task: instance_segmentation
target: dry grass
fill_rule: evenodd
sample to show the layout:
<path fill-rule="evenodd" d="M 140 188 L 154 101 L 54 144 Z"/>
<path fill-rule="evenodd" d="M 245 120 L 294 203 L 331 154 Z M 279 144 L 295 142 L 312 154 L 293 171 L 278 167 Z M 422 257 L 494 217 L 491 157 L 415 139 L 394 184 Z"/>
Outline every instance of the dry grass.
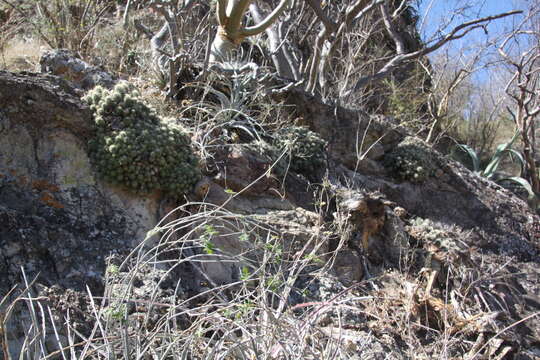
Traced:
<path fill-rule="evenodd" d="M 406 248 L 403 255 L 410 261 L 420 261 L 406 252 L 422 252 L 442 238 L 444 246 L 434 250 L 429 264 L 407 264 L 400 269 L 376 271 L 375 276 L 347 287 L 331 274 L 334 255 L 346 248 L 344 237 L 332 254 L 325 253 L 329 234 L 323 227 L 307 231 L 309 238 L 296 242 L 257 217 L 235 214 L 214 205 L 203 203 L 188 203 L 170 212 L 131 253 L 110 259 L 105 278 L 106 288 L 102 297 L 58 289 L 39 292 L 27 281 L 17 295 L 0 303 L 0 334 L 4 331 L 4 344 L 14 350 L 17 345 L 10 345 L 5 330 L 15 320 L 26 329 L 27 337 L 22 345 L 23 358 L 32 359 L 224 359 L 334 359 L 371 358 L 384 351 L 390 358 L 441 359 L 502 359 L 518 350 L 512 337 L 515 328 L 534 321 L 540 313 L 531 312 L 516 320 L 508 309 L 523 304 L 512 282 L 515 275 L 503 259 L 453 247 L 469 240 L 469 234 L 457 228 L 426 221 L 413 223 L 407 231 L 425 248 Z M 428 275 L 436 270 L 441 274 L 434 288 L 427 291 Z M 233 278 L 222 282 L 214 276 L 231 271 Z M 333 230 L 343 232 L 343 224 L 338 220 Z M 418 266 L 426 267 L 418 274 Z"/>
<path fill-rule="evenodd" d="M 200 359 L 265 358 L 337 359 L 350 357 L 352 348 L 339 333 L 326 334 L 317 320 L 331 308 L 338 305 L 337 298 L 328 303 L 305 304 L 297 308 L 303 313 L 296 313 L 288 306 L 291 296 L 302 297 L 302 289 L 298 288 L 300 277 L 314 276 L 313 260 L 324 242 L 315 233 L 307 244 L 300 244 L 301 251 L 292 254 L 282 248 L 279 233 L 254 220 L 227 212 L 206 204 L 188 204 L 167 217 L 173 221 L 162 224 L 152 231 L 144 242 L 125 259 L 109 266 L 107 273 L 107 286 L 104 297 L 87 296 L 86 301 L 89 305 L 88 321 L 92 325 L 86 333 L 80 333 L 70 320 L 69 313 L 52 315 L 50 306 L 56 305 L 33 296 L 28 287 L 13 301 L 4 323 L 8 323 L 13 307 L 20 302 L 25 304 L 30 315 L 28 336 L 22 351 L 28 358 L 43 359 L 61 355 L 65 359 L 138 358 L 171 359 L 196 358 Z M 205 273 L 204 268 L 226 263 L 238 266 L 238 280 L 225 285 L 219 285 Z M 211 245 L 219 237 L 237 237 L 244 245 L 246 250 L 238 254 L 226 253 Z M 190 283 L 198 287 L 197 293 L 190 296 Z M 188 213 L 193 207 L 198 210 L 192 214 L 180 217 L 175 215 Z M 151 234 L 163 233 L 157 244 Z M 164 292 L 161 283 L 167 283 L 172 292 Z M 186 267 L 192 269 L 191 276 L 187 277 Z"/>
<path fill-rule="evenodd" d="M 40 57 L 42 52 L 49 48 L 44 43 L 37 39 L 25 39 L 21 37 L 17 37 L 6 43 L 3 49 L 0 58 L 0 69 L 16 72 L 19 71 L 38 71 Z"/>

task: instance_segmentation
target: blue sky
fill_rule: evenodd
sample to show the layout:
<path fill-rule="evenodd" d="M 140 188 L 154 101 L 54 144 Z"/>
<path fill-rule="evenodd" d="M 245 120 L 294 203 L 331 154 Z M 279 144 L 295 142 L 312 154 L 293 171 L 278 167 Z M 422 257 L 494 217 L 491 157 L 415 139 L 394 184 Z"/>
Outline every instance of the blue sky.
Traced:
<path fill-rule="evenodd" d="M 445 21 L 450 23 L 445 29 L 448 29 L 461 23 L 478 17 L 482 17 L 507 12 L 513 10 L 524 10 L 526 0 L 422 0 L 420 6 L 420 11 L 421 19 L 424 23 L 423 33 L 429 38 Z M 511 27 L 512 23 L 520 19 L 519 15 L 498 20 L 491 23 L 489 27 L 489 32 L 499 33 Z M 462 41 L 468 41 L 472 38 L 483 36 L 483 30 L 477 30 Z M 464 8 L 465 9 L 456 14 L 456 9 Z M 473 5 L 466 8 L 463 7 L 469 3 Z M 453 21 L 448 21 L 453 18 Z"/>
<path fill-rule="evenodd" d="M 442 29 L 444 34 L 457 25 L 476 18 L 494 15 L 514 10 L 524 10 L 527 4 L 527 0 L 420 0 L 419 10 L 421 29 L 421 35 L 424 41 L 432 39 L 437 36 L 437 30 Z M 522 20 L 522 15 L 515 15 L 492 21 L 487 27 L 487 34 L 481 29 L 474 30 L 464 37 L 449 44 L 437 51 L 448 51 L 458 61 L 460 53 L 474 53 L 478 47 L 484 46 L 487 42 L 497 38 L 511 29 L 514 25 Z M 489 70 L 481 70 L 472 77 L 478 82 L 489 81 L 492 75 Z M 485 60 L 489 60 L 489 56 L 485 56 Z"/>
<path fill-rule="evenodd" d="M 504 88 L 509 78 L 509 74 L 501 63 L 495 62 L 501 59 L 496 46 L 486 47 L 486 44 L 497 39 L 499 45 L 503 34 L 507 33 L 517 24 L 523 20 L 523 15 L 515 15 L 492 21 L 487 27 L 487 35 L 482 28 L 474 30 L 464 37 L 448 44 L 429 56 L 434 64 L 441 59 L 448 59 L 448 65 L 460 68 L 482 49 L 488 49 L 481 52 L 479 63 L 487 63 L 494 64 L 473 73 L 470 79 L 476 85 L 467 98 L 468 105 L 465 109 L 471 109 L 470 113 L 464 113 L 464 117 L 473 116 L 476 105 L 483 103 L 480 99 L 487 95 L 496 98 L 504 95 Z M 424 26 L 419 29 L 423 40 L 427 41 L 447 33 L 454 27 L 464 22 L 478 18 L 490 16 L 515 10 L 525 10 L 530 0 L 417 0 L 420 4 L 419 8 L 420 22 Z M 468 3 L 473 6 L 464 7 Z M 463 10 L 456 12 L 456 8 Z"/>

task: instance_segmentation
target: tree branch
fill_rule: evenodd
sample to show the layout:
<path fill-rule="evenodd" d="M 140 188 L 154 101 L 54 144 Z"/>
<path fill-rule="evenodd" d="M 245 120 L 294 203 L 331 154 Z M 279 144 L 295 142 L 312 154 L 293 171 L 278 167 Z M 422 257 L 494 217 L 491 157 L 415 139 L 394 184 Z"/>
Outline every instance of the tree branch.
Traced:
<path fill-rule="evenodd" d="M 305 0 L 308 5 L 312 8 L 318 18 L 320 19 L 324 26 L 332 31 L 335 31 L 337 24 L 332 21 L 323 11 L 320 6 L 319 2 L 315 0 Z"/>
<path fill-rule="evenodd" d="M 245 28 L 241 33 L 244 36 L 253 36 L 258 34 L 262 32 L 272 24 L 283 12 L 288 4 L 290 0 L 282 0 L 279 5 L 275 8 L 273 12 L 268 15 L 262 22 L 254 26 Z"/>
<path fill-rule="evenodd" d="M 396 47 L 396 51 L 398 55 L 405 54 L 405 47 L 403 38 L 396 29 L 393 22 L 388 13 L 387 3 L 383 3 L 379 5 L 379 6 L 385 26 Z"/>
<path fill-rule="evenodd" d="M 461 38 L 474 29 L 485 26 L 485 23 L 488 23 L 494 20 L 522 13 L 522 11 L 516 10 L 495 15 L 476 19 L 463 23 L 455 27 L 446 35 L 431 45 L 420 50 L 410 53 L 398 54 L 386 63 L 378 72 L 373 75 L 366 76 L 359 79 L 355 85 L 347 94 L 357 91 L 367 84 L 371 82 L 379 80 L 389 75 L 394 70 L 405 63 L 428 54 L 440 48 L 448 42 Z"/>
<path fill-rule="evenodd" d="M 220 26 L 225 26 L 227 22 L 226 10 L 227 4 L 227 0 L 217 0 L 217 10 L 216 8 L 217 19 Z"/>

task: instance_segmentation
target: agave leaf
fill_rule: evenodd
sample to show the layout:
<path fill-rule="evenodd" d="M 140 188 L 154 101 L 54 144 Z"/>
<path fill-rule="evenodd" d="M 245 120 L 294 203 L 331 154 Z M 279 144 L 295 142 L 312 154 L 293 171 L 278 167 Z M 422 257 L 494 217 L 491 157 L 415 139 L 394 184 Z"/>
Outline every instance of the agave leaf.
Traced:
<path fill-rule="evenodd" d="M 524 169 L 526 165 L 524 157 L 521 152 L 518 151 L 514 149 L 508 149 L 508 153 L 509 152 L 511 157 L 513 157 L 517 158 L 522 170 Z"/>
<path fill-rule="evenodd" d="M 222 108 L 231 108 L 231 102 L 228 96 L 224 93 L 209 86 L 205 84 L 191 83 L 193 84 L 188 84 L 184 86 L 186 88 L 190 87 L 203 90 L 204 91 L 211 94 L 215 95 L 218 99 L 220 103 Z"/>
<path fill-rule="evenodd" d="M 519 133 L 520 132 L 516 132 L 510 141 L 499 145 L 496 150 L 490 162 L 482 172 L 481 175 L 489 179 L 494 175 L 499 165 L 502 158 L 505 153 L 513 154 L 516 155 L 511 151 L 511 147 L 518 137 Z"/>
<path fill-rule="evenodd" d="M 471 158 L 473 166 L 473 171 L 477 172 L 480 171 L 480 162 L 477 154 L 474 149 L 469 146 L 465 144 L 458 144 L 457 147 L 458 148 L 464 152 Z"/>
<path fill-rule="evenodd" d="M 480 160 L 478 157 L 478 155 L 474 149 L 468 145 L 462 144 L 460 144 L 459 147 L 462 150 L 470 157 L 473 163 L 473 170 L 476 172 L 480 171 Z"/>
<path fill-rule="evenodd" d="M 257 129 L 251 128 L 251 129 L 247 126 L 239 122 L 235 122 L 231 124 L 230 123 L 229 127 L 238 129 L 242 130 L 246 133 L 253 139 L 261 140 L 261 138 L 256 130 Z"/>
<path fill-rule="evenodd" d="M 226 95 L 222 92 L 209 87 L 205 90 L 210 93 L 211 93 L 217 97 L 218 97 L 219 100 L 221 104 L 222 108 L 232 108 L 232 105 L 230 100 L 227 95 Z"/>
<path fill-rule="evenodd" d="M 512 138 L 509 142 L 500 144 L 497 148 L 495 152 L 494 157 L 495 157 L 503 153 L 509 149 L 510 149 L 513 144 L 517 139 L 519 134 L 520 133 L 516 131 L 516 132 Z"/>
<path fill-rule="evenodd" d="M 524 178 L 515 176 L 516 177 L 509 177 L 498 180 L 498 183 L 507 182 L 513 182 L 519 185 L 527 191 L 529 199 L 532 199 L 536 196 L 529 182 L 525 179 Z"/>
<path fill-rule="evenodd" d="M 499 154 L 493 156 L 491 161 L 481 173 L 481 176 L 491 179 L 496 172 L 497 169 L 499 165 L 502 156 L 503 155 Z"/>
<path fill-rule="evenodd" d="M 497 151 L 495 155 L 493 156 L 491 161 L 482 172 L 482 176 L 483 176 L 489 179 L 493 177 L 496 172 L 499 165 L 504 155 L 508 154 L 513 162 L 515 157 L 516 157 L 522 169 L 524 168 L 525 164 L 524 158 L 523 158 L 522 154 L 515 150 L 510 148 L 506 148 L 501 151 Z M 501 145 L 507 145 L 506 143 Z"/>

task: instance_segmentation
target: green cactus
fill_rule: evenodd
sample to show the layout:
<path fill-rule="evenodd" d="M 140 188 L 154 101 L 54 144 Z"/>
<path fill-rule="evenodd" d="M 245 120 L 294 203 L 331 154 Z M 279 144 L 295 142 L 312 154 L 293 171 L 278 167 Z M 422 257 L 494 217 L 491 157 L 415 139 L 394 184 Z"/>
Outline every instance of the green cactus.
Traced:
<path fill-rule="evenodd" d="M 275 136 L 273 145 L 276 147 L 279 153 L 286 151 L 285 159 L 290 161 L 290 168 L 295 172 L 307 175 L 311 174 L 324 166 L 326 160 L 325 151 L 327 143 L 315 133 L 303 127 L 292 126 L 279 130 Z"/>
<path fill-rule="evenodd" d="M 136 193 L 143 194 L 159 189 L 170 196 L 178 197 L 191 191 L 195 183 L 201 178 L 196 157 L 192 153 L 189 140 L 182 128 L 171 120 L 158 117 L 153 109 L 143 103 L 137 91 L 132 89 L 125 81 L 115 85 L 114 90 L 108 90 L 99 86 L 93 89 L 83 98 L 94 112 L 95 137 L 89 141 L 90 156 L 100 175 L 108 182 L 123 186 Z"/>
<path fill-rule="evenodd" d="M 421 241 L 424 244 L 434 244 L 441 249 L 447 251 L 462 251 L 466 245 L 463 241 L 467 239 L 468 235 L 460 228 L 456 226 L 449 226 L 427 219 L 418 217 L 411 220 L 409 228 L 409 233 L 413 234 L 416 239 Z"/>
<path fill-rule="evenodd" d="M 414 183 L 421 183 L 425 181 L 430 177 L 434 176 L 437 169 L 437 159 L 432 150 L 419 140 L 412 137 L 408 137 L 403 141 L 394 149 L 390 153 L 386 154 L 383 163 L 386 169 L 397 179 L 403 181 L 408 181 Z"/>

